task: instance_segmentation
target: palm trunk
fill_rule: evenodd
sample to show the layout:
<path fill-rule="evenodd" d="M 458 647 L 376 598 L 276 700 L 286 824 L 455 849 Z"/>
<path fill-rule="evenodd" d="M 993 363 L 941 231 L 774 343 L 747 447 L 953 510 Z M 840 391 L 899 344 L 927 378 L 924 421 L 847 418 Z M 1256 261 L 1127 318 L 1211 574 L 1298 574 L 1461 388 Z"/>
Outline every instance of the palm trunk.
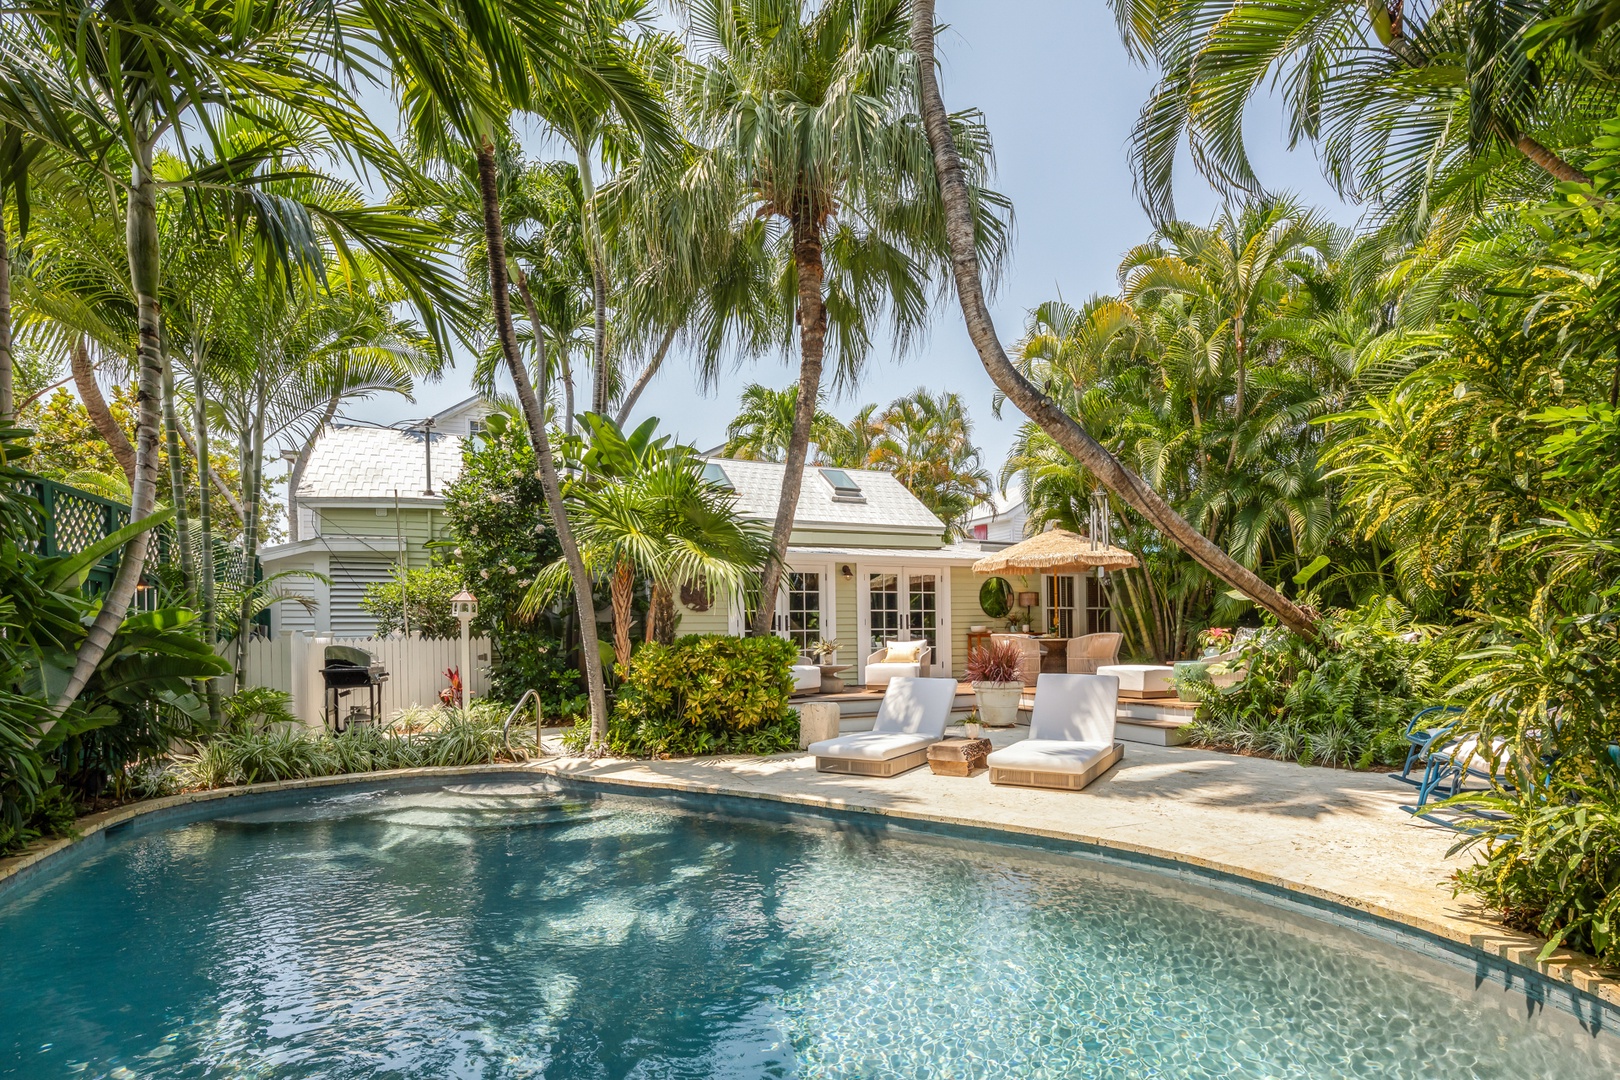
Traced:
<path fill-rule="evenodd" d="M 94 366 L 90 360 L 85 337 L 79 334 L 70 350 L 70 367 L 76 389 L 92 423 L 118 462 L 132 488 L 135 482 L 136 464 L 136 452 L 122 427 L 112 415 L 96 381 Z"/>
<path fill-rule="evenodd" d="M 212 474 L 204 388 L 201 375 L 202 365 L 201 342 L 194 337 L 192 358 L 197 371 L 194 388 L 194 416 L 199 494 L 198 532 L 199 596 L 201 606 L 204 640 L 211 649 L 217 648 L 216 569 L 213 536 L 212 511 Z M 217 679 L 208 679 L 205 690 L 211 727 L 218 731 L 223 721 L 221 698 Z"/>
<path fill-rule="evenodd" d="M 1215 576 L 1238 589 L 1294 631 L 1309 638 L 1317 634 L 1315 621 L 1292 602 L 1201 534 L 1172 509 L 1156 491 L 1113 456 L 1060 407 L 1023 377 L 1005 355 L 986 303 L 975 245 L 974 215 L 963 170 L 938 85 L 934 45 L 934 0 L 914 0 L 912 38 L 919 59 L 920 109 L 934 155 L 958 295 L 969 334 L 991 379 L 1015 406 L 1040 427 L 1108 489 L 1132 507 Z"/>
<path fill-rule="evenodd" d="M 614 649 L 621 679 L 627 675 L 631 661 L 632 651 L 631 626 L 633 615 L 635 576 L 633 566 L 629 561 L 621 559 L 615 567 L 610 584 L 611 603 L 613 614 Z"/>
<path fill-rule="evenodd" d="M 160 282 L 160 247 L 152 167 L 153 143 L 144 139 L 137 149 L 127 201 L 127 251 L 131 283 L 137 303 L 138 360 L 135 466 L 131 487 L 131 522 L 140 520 L 152 515 L 157 483 L 158 436 L 162 369 L 160 311 L 158 301 Z M 131 606 L 143 569 L 152 533 L 143 530 L 125 546 L 119 566 L 96 615 L 77 653 L 72 673 L 39 731 L 42 738 L 80 695 L 104 657 Z"/>
<path fill-rule="evenodd" d="M 301 539 L 298 518 L 298 507 L 296 494 L 316 441 L 333 421 L 341 399 L 335 393 L 329 400 L 319 423 L 301 449 L 289 472 L 287 493 L 288 511 L 288 532 L 289 542 L 296 542 Z"/>
<path fill-rule="evenodd" d="M 676 615 L 673 589 L 669 584 L 655 581 L 652 588 L 646 640 L 665 645 L 674 644 Z"/>
<path fill-rule="evenodd" d="M 583 213 L 587 251 L 591 270 L 594 313 L 594 359 L 592 401 L 592 411 L 600 415 L 606 413 L 611 385 L 607 366 L 606 313 L 607 283 L 605 265 L 605 256 L 596 224 L 594 209 L 594 178 L 588 154 L 581 147 L 576 149 L 584 200 Z"/>
<path fill-rule="evenodd" d="M 245 672 L 251 624 L 251 609 L 256 573 L 264 448 L 265 414 L 268 404 L 262 386 L 255 395 L 251 430 L 245 433 L 241 470 L 245 516 L 241 576 L 242 598 L 238 609 L 235 648 L 236 687 L 245 686 Z"/>
<path fill-rule="evenodd" d="M 526 275 L 517 263 L 511 262 L 510 275 L 524 303 L 526 315 L 530 323 L 535 365 L 536 395 L 543 408 L 550 408 L 550 371 L 544 340 L 544 333 Z"/>
<path fill-rule="evenodd" d="M 5 200 L 0 196 L 0 426 L 10 426 L 15 420 L 14 362 L 12 349 L 11 316 L 12 307 L 8 237 L 5 225 Z"/>
<path fill-rule="evenodd" d="M 623 428 L 639 398 L 660 368 L 674 340 L 678 327 L 672 325 L 666 332 L 654 354 L 643 368 L 621 404 L 616 417 L 616 423 Z"/>
<path fill-rule="evenodd" d="M 172 364 L 165 348 L 163 357 L 162 384 L 163 401 L 162 412 L 172 505 L 175 512 L 176 532 L 183 584 L 188 595 L 195 595 L 196 582 L 188 504 L 175 400 L 176 388 Z"/>
<path fill-rule="evenodd" d="M 559 362 L 564 384 L 564 406 L 565 410 L 564 425 L 565 434 L 572 437 L 574 433 L 575 421 L 575 387 L 571 365 L 570 351 L 566 340 L 559 340 Z"/>
<path fill-rule="evenodd" d="M 227 482 L 221 475 L 210 470 L 208 474 L 215 493 L 224 498 L 227 504 L 240 521 L 245 516 L 240 502 L 230 488 Z M 180 434 L 187 453 L 195 460 L 201 459 L 198 446 L 182 427 Z M 199 478 L 203 475 L 199 471 Z"/>
<path fill-rule="evenodd" d="M 802 483 L 812 424 L 818 404 L 827 322 L 822 293 L 824 270 L 819 224 L 811 207 L 800 207 L 793 223 L 795 264 L 798 278 L 798 320 L 801 344 L 801 370 L 790 441 L 786 449 L 784 477 L 752 631 L 758 637 L 769 633 L 773 624 L 778 586 L 785 566 L 786 554 Z"/>
<path fill-rule="evenodd" d="M 568 519 L 546 427 L 545 415 L 518 350 L 511 312 L 493 145 L 486 136 L 477 150 L 480 193 L 482 201 L 494 313 L 503 355 L 515 385 L 540 469 L 545 498 L 570 573 L 579 619 L 580 634 L 591 713 L 591 747 L 600 749 L 606 737 L 607 709 L 595 621 L 595 604 L 590 576 L 583 562 Z"/>

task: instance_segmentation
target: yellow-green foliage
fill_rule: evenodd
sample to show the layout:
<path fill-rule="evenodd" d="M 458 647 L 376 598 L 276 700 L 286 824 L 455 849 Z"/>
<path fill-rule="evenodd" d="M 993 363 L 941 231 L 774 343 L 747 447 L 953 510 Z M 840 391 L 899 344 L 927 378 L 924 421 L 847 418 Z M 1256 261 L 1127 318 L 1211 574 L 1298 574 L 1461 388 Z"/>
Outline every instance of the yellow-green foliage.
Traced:
<path fill-rule="evenodd" d="M 638 649 L 624 683 L 620 686 L 609 726 L 608 749 L 618 755 L 737 753 L 774 753 L 794 748 L 797 738 L 797 718 L 788 708 L 795 651 L 792 643 L 778 637 L 743 638 L 692 635 L 665 646 L 650 644 Z"/>

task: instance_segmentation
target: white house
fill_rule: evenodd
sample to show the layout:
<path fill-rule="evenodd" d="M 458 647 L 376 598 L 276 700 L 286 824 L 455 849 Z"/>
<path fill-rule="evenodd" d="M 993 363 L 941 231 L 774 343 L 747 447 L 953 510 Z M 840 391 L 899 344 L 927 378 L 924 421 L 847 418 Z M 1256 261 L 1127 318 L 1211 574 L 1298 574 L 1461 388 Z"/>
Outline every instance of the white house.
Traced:
<path fill-rule="evenodd" d="M 463 439 L 477 433 L 492 407 L 476 396 L 452 406 L 410 430 L 353 425 L 331 427 L 318 437 L 297 490 L 289 495 L 289 514 L 297 515 L 299 540 L 263 548 L 260 558 L 266 575 L 289 570 L 313 570 L 330 581 L 289 579 L 282 591 L 303 594 L 313 600 L 312 610 L 290 602 L 273 605 L 272 618 L 275 632 L 305 630 L 343 636 L 370 636 L 376 624 L 360 605 L 367 586 L 395 575 L 400 566 L 424 566 L 432 559 L 428 542 L 447 538 L 443 492 L 461 471 Z"/>
<path fill-rule="evenodd" d="M 992 620 L 978 605 L 984 579 L 971 573 L 973 561 L 1022 535 L 943 543 L 944 525 L 891 474 L 882 471 L 822 468 L 807 466 L 790 539 L 788 573 L 778 605 L 778 631 L 806 650 L 822 638 L 839 642 L 839 659 L 863 680 L 865 657 L 885 640 L 923 638 L 932 646 L 935 672 L 960 675 L 967 660 L 969 631 L 1004 628 L 1008 620 Z M 294 583 L 313 600 L 312 611 L 290 603 L 274 606 L 275 629 L 360 636 L 372 635 L 376 626 L 359 604 L 368 585 L 392 577 L 401 565 L 425 566 L 431 558 L 430 541 L 448 539 L 443 492 L 460 472 L 463 439 L 477 432 L 490 407 L 475 398 L 446 410 L 413 431 L 342 425 L 322 433 L 294 496 L 301 527 L 299 541 L 265 548 L 262 557 L 267 574 L 290 569 L 312 569 L 330 580 Z M 1012 579 L 1015 589 L 1040 595 L 1027 621 L 1078 633 L 1106 625 L 1107 613 L 1094 582 L 1074 574 L 1038 580 Z M 775 518 L 784 465 L 710 457 L 706 459 L 710 477 L 735 491 L 740 512 L 768 524 Z M 696 589 L 686 589 L 678 600 L 681 633 L 741 633 L 747 623 L 739 604 L 712 603 Z"/>
<path fill-rule="evenodd" d="M 980 608 L 979 596 L 986 579 L 973 573 L 971 564 L 1006 543 L 976 539 L 945 544 L 943 524 L 889 472 L 807 467 L 789 540 L 787 581 L 778 603 L 778 631 L 806 649 L 822 637 L 840 643 L 839 661 L 855 666 L 855 681 L 863 681 L 866 656 L 886 640 L 925 638 L 932 648 L 935 673 L 960 676 L 967 659 L 969 634 L 1007 628 L 1008 619 L 993 619 Z M 1055 621 L 1066 634 L 1090 632 L 1087 627 L 1107 628 L 1107 609 L 1087 611 L 1086 601 L 1098 602 L 1102 590 L 1090 588 L 1082 575 L 1049 576 L 1042 582 L 1016 576 L 1011 582 L 1017 591 L 1034 592 L 1040 597 L 1027 619 L 1045 628 Z M 710 457 L 710 475 L 735 489 L 740 512 L 766 522 L 774 521 L 784 465 Z M 690 592 L 681 598 L 682 633 L 741 633 L 745 622 L 740 607 L 694 609 Z"/>

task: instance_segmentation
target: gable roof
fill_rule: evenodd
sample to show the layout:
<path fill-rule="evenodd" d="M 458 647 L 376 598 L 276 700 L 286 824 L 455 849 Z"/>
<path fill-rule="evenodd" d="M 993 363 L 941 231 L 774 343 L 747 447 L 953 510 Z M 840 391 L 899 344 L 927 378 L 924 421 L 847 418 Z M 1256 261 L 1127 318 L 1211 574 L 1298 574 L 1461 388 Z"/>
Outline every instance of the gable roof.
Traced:
<path fill-rule="evenodd" d="M 442 504 L 444 489 L 459 475 L 462 467 L 462 436 L 433 433 L 432 438 L 432 495 L 427 495 L 427 453 L 423 432 L 359 426 L 340 426 L 327 429 L 316 441 L 296 496 L 301 501 L 337 501 L 392 502 L 397 490 L 400 503 Z"/>
<path fill-rule="evenodd" d="M 880 470 L 842 469 L 860 488 L 865 501 L 857 502 L 834 498 L 834 490 L 813 464 L 807 464 L 795 513 L 794 527 L 802 529 L 836 529 L 870 531 L 899 531 L 940 536 L 946 526 L 891 474 Z M 785 472 L 785 464 L 709 457 L 705 460 L 722 467 L 736 490 L 738 508 L 745 516 L 774 522 Z"/>

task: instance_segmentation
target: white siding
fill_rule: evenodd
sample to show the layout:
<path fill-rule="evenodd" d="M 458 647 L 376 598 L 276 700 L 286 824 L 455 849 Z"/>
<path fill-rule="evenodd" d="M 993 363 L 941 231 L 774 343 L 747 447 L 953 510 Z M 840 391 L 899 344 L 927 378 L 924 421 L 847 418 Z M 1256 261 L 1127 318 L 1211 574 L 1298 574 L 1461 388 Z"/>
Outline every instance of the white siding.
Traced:
<path fill-rule="evenodd" d="M 333 634 L 343 636 L 368 636 L 376 632 L 376 622 L 360 605 L 368 585 L 387 580 L 395 575 L 396 563 L 387 557 L 352 554 L 334 555 L 330 558 L 330 603 L 329 628 Z"/>

